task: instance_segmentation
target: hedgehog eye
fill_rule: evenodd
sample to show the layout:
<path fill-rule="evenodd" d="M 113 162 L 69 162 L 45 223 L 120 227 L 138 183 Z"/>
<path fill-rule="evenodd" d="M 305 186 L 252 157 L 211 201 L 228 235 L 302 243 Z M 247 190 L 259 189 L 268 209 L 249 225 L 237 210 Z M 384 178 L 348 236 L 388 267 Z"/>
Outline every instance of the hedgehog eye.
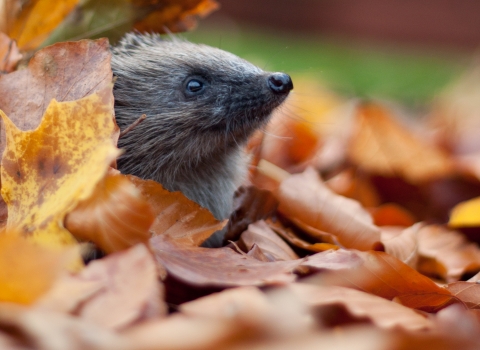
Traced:
<path fill-rule="evenodd" d="M 204 81 L 202 79 L 198 78 L 192 78 L 187 81 L 185 85 L 185 91 L 188 97 L 189 96 L 194 96 L 200 94 L 204 90 L 206 85 Z"/>

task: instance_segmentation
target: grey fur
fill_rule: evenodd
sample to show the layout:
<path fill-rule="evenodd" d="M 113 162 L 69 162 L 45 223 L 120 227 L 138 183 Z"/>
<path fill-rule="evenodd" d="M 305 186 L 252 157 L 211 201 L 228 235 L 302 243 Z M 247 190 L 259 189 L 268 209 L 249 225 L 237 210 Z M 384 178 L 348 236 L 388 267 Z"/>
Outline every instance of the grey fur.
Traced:
<path fill-rule="evenodd" d="M 148 115 L 145 120 L 119 140 L 119 147 L 127 150 L 118 161 L 120 171 L 144 178 L 156 180 L 169 190 L 183 192 L 186 196 L 207 208 L 219 219 L 228 217 L 232 208 L 233 193 L 243 180 L 246 173 L 246 159 L 242 147 L 253 132 L 267 122 L 273 109 L 280 105 L 286 97 L 273 94 L 267 87 L 268 73 L 230 53 L 204 45 L 197 45 L 179 39 L 165 40 L 156 35 L 143 35 L 130 33 L 112 50 L 112 69 L 116 78 L 114 89 L 116 119 L 122 131 L 143 114 Z M 208 84 L 203 95 L 192 98 L 185 95 L 185 81 L 193 76 L 201 76 Z"/>

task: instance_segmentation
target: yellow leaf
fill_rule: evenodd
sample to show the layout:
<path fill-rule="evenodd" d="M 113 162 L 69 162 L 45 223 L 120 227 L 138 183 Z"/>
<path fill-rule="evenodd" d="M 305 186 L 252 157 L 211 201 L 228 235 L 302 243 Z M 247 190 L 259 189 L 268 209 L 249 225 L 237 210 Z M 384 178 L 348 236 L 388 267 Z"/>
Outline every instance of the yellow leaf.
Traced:
<path fill-rule="evenodd" d="M 30 304 L 43 294 L 48 291 L 56 279 L 60 272 L 66 270 L 67 266 L 74 261 L 76 257 L 75 250 L 70 249 L 61 251 L 49 249 L 33 244 L 18 235 L 11 233 L 6 234 L 2 233 L 0 236 L 0 301 L 5 302 L 13 302 L 25 304 Z"/>
<path fill-rule="evenodd" d="M 107 89 L 74 102 L 58 102 L 53 99 L 46 111 L 39 128 L 32 131 L 20 131 L 1 110 L 0 112 L 6 128 L 7 147 L 3 155 L 1 172 L 2 184 L 2 195 L 8 206 L 8 215 L 7 228 L 16 228 L 25 236 L 49 246 L 60 246 L 74 243 L 75 239 L 63 226 L 64 216 L 75 207 L 79 201 L 88 198 L 97 184 L 104 176 L 110 163 L 119 153 L 110 137 L 115 127 L 112 117 L 112 95 L 111 86 Z"/>
<path fill-rule="evenodd" d="M 79 0 L 59 0 L 55 1 L 47 0 L 32 0 L 27 3 L 9 29 L 8 33 L 11 38 L 16 39 L 21 50 L 32 50 L 38 47 L 48 36 L 64 19 L 73 9 Z"/>
<path fill-rule="evenodd" d="M 480 226 L 480 197 L 475 198 L 458 204 L 454 207 L 450 216 L 449 225 L 451 227 L 465 227 Z"/>

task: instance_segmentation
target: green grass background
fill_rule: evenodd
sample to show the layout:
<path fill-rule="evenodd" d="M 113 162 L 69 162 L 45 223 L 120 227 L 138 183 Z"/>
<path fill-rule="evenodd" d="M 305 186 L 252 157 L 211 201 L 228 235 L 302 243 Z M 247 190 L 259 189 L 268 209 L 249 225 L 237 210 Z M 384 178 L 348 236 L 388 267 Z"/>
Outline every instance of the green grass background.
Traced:
<path fill-rule="evenodd" d="M 200 25 L 198 29 L 183 35 L 188 40 L 222 48 L 255 63 L 266 70 L 306 75 L 322 82 L 344 94 L 366 98 L 388 98 L 412 105 L 427 103 L 440 90 L 459 75 L 468 60 L 463 56 L 450 53 L 401 48 L 393 46 L 370 46 L 339 40 L 293 35 L 289 33 L 275 33 L 249 27 L 238 27 L 204 26 Z"/>

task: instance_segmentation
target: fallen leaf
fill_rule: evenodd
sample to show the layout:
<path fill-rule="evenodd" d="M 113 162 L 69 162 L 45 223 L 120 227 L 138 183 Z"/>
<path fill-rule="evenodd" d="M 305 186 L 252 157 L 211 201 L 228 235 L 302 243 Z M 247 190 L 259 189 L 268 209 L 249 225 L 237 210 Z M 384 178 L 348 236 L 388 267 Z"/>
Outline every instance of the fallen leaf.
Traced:
<path fill-rule="evenodd" d="M 92 195 L 78 204 L 76 208 L 66 217 L 65 226 L 77 239 L 94 242 L 99 248 L 108 253 L 126 249 L 138 243 L 147 243 L 151 236 L 149 230 L 155 218 L 150 206 L 143 198 L 139 190 L 123 175 L 108 175 L 98 183 Z"/>
<path fill-rule="evenodd" d="M 411 213 L 402 207 L 394 203 L 386 203 L 370 210 L 374 221 L 375 225 L 380 226 L 398 226 L 409 227 L 414 225 L 417 220 L 414 217 Z"/>
<path fill-rule="evenodd" d="M 325 183 L 331 190 L 338 194 L 358 201 L 363 207 L 376 207 L 380 205 L 380 199 L 375 189 L 368 179 L 361 175 L 354 169 L 348 169 L 341 172 L 335 176 L 329 179 Z"/>
<path fill-rule="evenodd" d="M 216 231 L 222 229 L 225 225 L 227 221 L 217 221 L 208 209 L 204 208 L 187 198 L 180 192 L 171 192 L 165 189 L 157 182 L 150 180 L 142 180 L 134 176 L 130 175 L 126 177 L 138 188 L 145 199 L 150 205 L 156 218 L 150 230 L 155 235 L 164 235 L 172 238 L 177 242 L 187 245 L 199 246 Z"/>
<path fill-rule="evenodd" d="M 79 275 L 81 279 L 92 280 L 101 279 L 104 283 L 104 289 L 82 304 L 76 311 L 79 316 L 106 328 L 123 328 L 137 321 L 158 317 L 166 314 L 166 306 L 162 301 L 161 286 L 158 281 L 155 262 L 149 250 L 143 245 L 137 245 L 124 252 L 113 254 L 103 259 L 91 262 Z"/>
<path fill-rule="evenodd" d="M 225 287 L 253 285 L 283 284 L 294 280 L 295 276 L 292 272 L 303 260 L 298 260 L 267 262 L 262 262 L 248 256 L 239 254 L 228 248 L 211 249 L 182 245 L 162 235 L 151 238 L 151 245 L 157 262 L 167 270 L 168 274 L 190 285 L 199 286 L 212 286 Z"/>
<path fill-rule="evenodd" d="M 307 284 L 293 283 L 287 286 L 292 291 L 302 300 L 313 307 L 336 304 L 345 306 L 348 311 L 356 318 L 367 318 L 378 327 L 387 329 L 400 328 L 412 331 L 431 329 L 433 326 L 432 322 L 420 314 L 404 306 L 367 293 L 348 288 L 332 286 L 316 286 Z"/>
<path fill-rule="evenodd" d="M 277 193 L 277 197 L 280 203 L 278 210 L 286 216 L 296 224 L 302 225 L 301 227 L 309 226 L 315 229 L 327 232 L 335 236 L 338 241 L 343 247 L 364 250 L 374 249 L 380 245 L 380 229 L 374 225 L 370 214 L 360 206 L 359 202 L 335 194 L 323 183 L 314 168 L 307 168 L 305 172 L 301 174 L 292 175 L 282 182 Z"/>
<path fill-rule="evenodd" d="M 158 32 L 162 33 L 184 31 L 193 27 L 196 23 L 195 18 L 205 16 L 218 7 L 217 3 L 213 0 L 155 0 L 151 1 L 137 0 L 105 0 L 101 1 L 91 0 L 83 0 L 48 38 L 42 45 L 48 45 L 57 42 L 94 37 L 108 37 L 112 44 L 116 43 L 124 34 L 134 29 L 143 32 Z"/>
<path fill-rule="evenodd" d="M 429 312 L 435 312 L 446 306 L 459 301 L 447 289 L 438 286 L 431 280 L 397 259 L 383 252 L 372 251 L 368 252 L 352 251 L 348 254 L 342 253 L 345 257 L 343 264 L 339 264 L 337 269 L 332 269 L 326 274 L 321 274 L 316 277 L 312 277 L 312 283 L 322 285 L 334 285 L 352 288 L 376 295 L 390 300 L 394 299 L 404 305 L 411 308 Z M 315 257 L 313 254 L 311 263 L 307 260 L 301 266 L 313 265 Z M 340 251 L 330 254 L 333 260 Z"/>
<path fill-rule="evenodd" d="M 7 34 L 18 42 L 19 47 L 23 51 L 33 50 L 39 46 L 48 36 L 63 20 L 73 9 L 80 0 L 64 0 L 52 2 L 48 0 L 32 0 L 27 2 L 23 2 L 19 13 L 15 16 L 15 20 L 11 22 L 9 28 L 7 28 Z M 12 12 L 7 15 L 12 15 Z"/>
<path fill-rule="evenodd" d="M 480 226 L 480 214 L 479 216 L 480 208 L 480 197 L 479 197 L 457 204 L 453 209 L 450 216 L 449 222 L 449 226 L 454 228 L 463 227 L 476 227 Z"/>
<path fill-rule="evenodd" d="M 0 303 L 0 335 L 7 334 L 15 346 L 7 349 L 19 349 L 19 343 L 21 348 L 26 349 L 60 349 L 79 350 L 90 349 L 94 350 L 107 349 L 125 350 L 133 348 L 134 344 L 128 342 L 128 340 L 120 335 L 78 318 L 67 315 L 54 312 L 49 312 L 32 308 L 27 308 L 8 303 Z"/>
<path fill-rule="evenodd" d="M 460 281 L 459 282 L 455 282 L 447 285 L 446 288 L 448 290 L 466 305 L 470 309 L 480 309 L 480 284 L 476 283 Z"/>
<path fill-rule="evenodd" d="M 270 261 L 279 261 L 294 260 L 299 258 L 297 254 L 273 231 L 270 228 L 263 220 L 253 223 L 249 225 L 247 231 L 243 232 L 240 238 L 240 243 L 244 245 L 249 251 L 255 245 L 257 245 Z"/>
<path fill-rule="evenodd" d="M 52 100 L 39 127 L 33 131 L 20 131 L 4 113 L 0 112 L 6 129 L 7 147 L 2 160 L 1 174 L 2 182 L 1 194 L 8 206 L 8 215 L 7 228 L 18 229 L 24 236 L 46 245 L 55 246 L 76 243 L 75 239 L 62 225 L 65 215 L 75 207 L 78 202 L 89 197 L 97 184 L 104 176 L 110 163 L 120 153 L 113 145 L 111 135 L 115 127 L 111 116 L 112 96 L 111 87 L 98 94 L 94 94 L 80 100 L 71 102 L 59 102 Z"/>
<path fill-rule="evenodd" d="M 14 233 L 8 233 L 2 232 L 0 235 L 0 301 L 24 304 L 31 304 L 49 290 L 62 273 L 67 271 L 67 267 L 75 261 L 78 253 L 74 249 L 58 250 L 54 250 L 35 245 Z"/>
<path fill-rule="evenodd" d="M 30 61 L 27 69 L 20 70 L 9 74 L 0 76 L 0 108 L 20 130 L 32 130 L 37 128 L 44 114 L 52 99 L 60 102 L 77 100 L 94 93 L 102 91 L 111 86 L 113 77 L 110 65 L 110 56 L 108 41 L 104 38 L 94 41 L 87 40 L 76 42 L 60 43 L 38 51 Z M 113 105 L 114 101 L 112 92 L 110 92 L 112 96 L 106 103 L 110 104 L 110 118 L 114 121 Z M 116 126 L 111 132 L 113 140 L 117 141 L 120 130 Z M 5 137 L 2 131 L 2 138 L 0 153 L 5 149 Z M 83 114 L 78 120 L 83 120 Z"/>
<path fill-rule="evenodd" d="M 464 273 L 480 271 L 480 250 L 477 245 L 468 241 L 460 232 L 449 230 L 441 226 L 435 225 L 430 225 L 421 228 L 418 235 L 419 253 L 421 257 L 418 268 L 420 272 L 428 275 L 439 276 L 449 282 L 458 280 Z"/>
<path fill-rule="evenodd" d="M 286 228 L 282 226 L 279 222 L 273 222 L 269 220 L 267 222 L 271 229 L 273 230 L 281 237 L 289 243 L 294 246 L 314 253 L 321 252 L 329 250 L 335 250 L 340 248 L 337 245 L 328 243 L 310 243 L 302 239 L 294 232 L 290 228 Z"/>
<path fill-rule="evenodd" d="M 241 233 L 247 229 L 248 225 L 259 220 L 265 219 L 274 215 L 278 206 L 278 202 L 270 191 L 262 190 L 253 186 L 242 186 L 236 191 L 234 199 L 234 208 L 227 224 L 227 232 L 224 239 L 226 241 L 230 240 L 232 241 L 237 240 Z"/>
<path fill-rule="evenodd" d="M 367 172 L 390 177 L 398 176 L 405 178 L 409 183 L 417 184 L 427 180 L 444 177 L 453 173 L 453 163 L 444 152 L 434 146 L 427 143 L 414 136 L 412 132 L 406 129 L 397 122 L 385 108 L 375 104 L 365 104 L 358 107 L 356 125 L 348 150 L 349 157 L 353 162 Z"/>
<path fill-rule="evenodd" d="M 422 224 L 418 223 L 406 229 L 394 227 L 382 227 L 382 235 L 381 233 L 382 242 L 385 248 L 385 252 L 413 268 L 416 268 L 418 260 L 418 241 L 417 236 Z"/>
<path fill-rule="evenodd" d="M 184 0 L 180 1 L 176 0 L 156 0 L 152 1 L 138 0 L 133 0 L 133 5 L 140 6 L 150 5 L 152 9 L 148 15 L 135 24 L 134 29 L 144 32 L 166 32 L 165 28 L 172 32 L 178 32 L 185 31 L 194 27 L 196 22 L 194 18 L 198 17 L 202 18 L 218 8 L 219 6 L 215 0 Z"/>
<path fill-rule="evenodd" d="M 15 68 L 18 62 L 21 60 L 22 56 L 19 51 L 16 42 L 11 39 L 6 35 L 0 31 L 0 73 L 7 73 L 12 72 Z"/>
<path fill-rule="evenodd" d="M 161 350 L 184 349 L 194 350 L 215 349 L 226 349 L 243 335 L 244 328 L 239 326 L 233 322 L 228 320 L 223 320 L 201 317 L 196 317 L 186 316 L 178 313 L 164 319 L 147 322 L 129 328 L 121 333 L 133 349 L 150 349 Z"/>

